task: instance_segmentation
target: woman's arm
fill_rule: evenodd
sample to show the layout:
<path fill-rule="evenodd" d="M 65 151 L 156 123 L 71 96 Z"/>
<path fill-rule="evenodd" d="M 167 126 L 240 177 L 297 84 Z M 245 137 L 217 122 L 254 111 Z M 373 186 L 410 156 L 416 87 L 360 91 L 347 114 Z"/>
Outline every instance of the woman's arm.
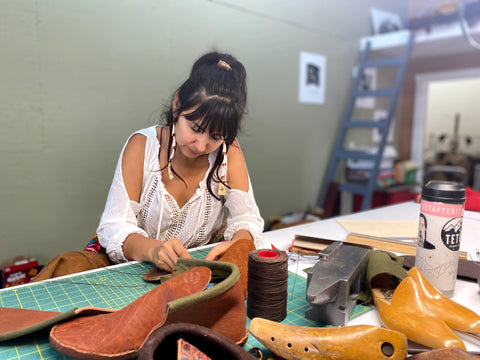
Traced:
<path fill-rule="evenodd" d="M 134 134 L 127 143 L 122 153 L 120 168 L 116 172 L 105 210 L 99 228 L 99 238 L 103 246 L 107 247 L 107 253 L 111 254 L 116 259 L 145 261 L 153 263 L 160 268 L 167 270 L 173 270 L 178 257 L 191 257 L 178 238 L 164 242 L 150 238 L 144 230 L 138 227 L 136 215 L 132 208 L 132 204 L 139 204 L 143 183 L 143 169 L 147 137 L 141 134 Z"/>
<path fill-rule="evenodd" d="M 150 262 L 162 269 L 172 271 L 179 257 L 191 257 L 188 252 L 179 239 L 173 238 L 165 242 L 149 238 L 141 234 L 134 233 L 127 236 L 123 244 L 123 251 L 126 258 L 130 260 L 134 260 Z M 126 146 L 122 160 L 122 171 L 125 187 L 130 199 L 139 203 L 143 182 L 143 169 L 146 141 L 146 137 L 139 134 L 134 134 Z"/>

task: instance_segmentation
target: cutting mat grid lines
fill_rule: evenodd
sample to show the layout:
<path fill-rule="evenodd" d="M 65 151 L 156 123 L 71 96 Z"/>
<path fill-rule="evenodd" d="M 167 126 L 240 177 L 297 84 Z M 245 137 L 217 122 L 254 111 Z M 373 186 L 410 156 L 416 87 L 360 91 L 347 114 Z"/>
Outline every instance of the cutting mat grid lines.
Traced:
<path fill-rule="evenodd" d="M 78 308 L 91 306 L 103 308 L 118 309 L 125 307 L 137 298 L 157 286 L 143 281 L 142 275 L 154 266 L 147 263 L 136 263 L 123 266 L 117 266 L 99 271 L 90 272 L 76 276 L 0 291 L 0 306 L 4 307 L 63 312 L 70 310 L 74 307 Z M 48 340 L 49 329 L 19 338 L 0 343 L 0 359 L 5 360 L 56 359 L 71 359 L 52 348 Z M 305 310 L 310 306 L 305 298 L 306 279 L 289 272 L 287 318 L 282 322 L 290 325 L 307 326 L 322 326 L 322 324 L 304 318 Z M 259 347 L 264 352 L 269 353 L 251 334 L 245 346 L 247 350 L 254 347 Z M 195 250 L 191 254 L 193 258 L 203 259 L 210 249 Z M 357 305 L 354 311 L 353 317 L 370 310 L 371 308 Z M 247 317 L 247 329 L 250 322 Z"/>
<path fill-rule="evenodd" d="M 155 287 L 155 284 L 144 283 L 141 275 L 152 268 L 152 265 L 145 263 L 137 263 L 121 267 L 88 273 L 76 276 L 12 289 L 0 293 L 0 306 L 5 307 L 21 308 L 37 310 L 65 312 L 75 307 L 82 307 L 91 306 L 114 309 L 122 308 L 130 303 L 136 298 Z"/>

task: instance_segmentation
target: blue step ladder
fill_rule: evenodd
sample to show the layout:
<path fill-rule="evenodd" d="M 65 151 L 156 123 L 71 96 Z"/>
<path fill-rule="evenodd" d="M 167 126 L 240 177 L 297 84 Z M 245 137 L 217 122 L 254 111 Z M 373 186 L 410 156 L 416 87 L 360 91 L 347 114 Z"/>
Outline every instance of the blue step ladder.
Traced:
<path fill-rule="evenodd" d="M 337 140 L 335 144 L 333 155 L 329 166 L 318 206 L 324 208 L 329 189 L 331 183 L 335 182 L 336 174 L 340 163 L 349 159 L 356 160 L 368 160 L 374 164 L 368 171 L 369 175 L 367 182 L 339 182 L 338 187 L 338 192 L 348 192 L 363 196 L 361 210 L 366 210 L 370 208 L 372 199 L 377 183 L 379 167 L 387 140 L 388 132 L 395 113 L 398 95 L 401 89 L 406 69 L 408 65 L 414 42 L 414 34 L 410 33 L 402 55 L 398 57 L 375 59 L 370 59 L 371 42 L 367 42 L 357 68 L 357 72 Z M 350 150 L 345 150 L 344 144 L 348 131 L 355 128 L 378 128 L 380 132 L 380 140 L 376 152 L 372 153 Z M 363 97 L 378 97 L 390 99 L 386 118 L 378 121 L 370 120 L 352 119 L 356 100 Z M 393 87 L 371 90 L 359 89 L 365 68 L 380 68 L 382 67 L 396 67 L 397 71 Z"/>

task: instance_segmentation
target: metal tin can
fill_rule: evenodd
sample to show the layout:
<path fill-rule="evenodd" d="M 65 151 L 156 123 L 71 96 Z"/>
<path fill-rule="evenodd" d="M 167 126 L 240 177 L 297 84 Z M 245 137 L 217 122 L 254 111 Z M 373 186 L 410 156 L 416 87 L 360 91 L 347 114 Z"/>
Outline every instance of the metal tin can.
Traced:
<path fill-rule="evenodd" d="M 421 198 L 420 207 L 419 230 L 416 251 L 415 265 L 429 281 L 433 285 L 447 297 L 453 297 L 455 289 L 458 266 L 458 260 L 462 229 L 462 225 L 465 197 L 465 188 L 461 183 L 433 180 L 424 185 Z"/>

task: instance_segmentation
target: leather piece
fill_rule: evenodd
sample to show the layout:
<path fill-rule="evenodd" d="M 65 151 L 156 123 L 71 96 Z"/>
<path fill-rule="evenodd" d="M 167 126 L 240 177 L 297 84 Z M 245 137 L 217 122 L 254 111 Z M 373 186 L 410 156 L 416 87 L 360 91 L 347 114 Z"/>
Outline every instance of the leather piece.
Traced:
<path fill-rule="evenodd" d="M 112 265 L 107 255 L 95 253 L 88 251 L 71 251 L 59 255 L 51 260 L 44 266 L 40 272 L 31 282 L 35 282 L 57 277 L 68 275 L 80 272 L 99 268 Z"/>
<path fill-rule="evenodd" d="M 370 250 L 369 255 L 368 264 L 366 274 L 366 289 L 355 298 L 365 304 L 373 302 L 372 289 L 376 288 L 385 289 L 395 289 L 402 280 L 407 276 L 407 272 L 403 267 L 403 258 L 389 252 L 381 250 Z"/>
<path fill-rule="evenodd" d="M 165 324 L 169 324 L 181 322 L 188 322 L 198 324 L 209 328 L 223 335 L 238 344 L 242 344 L 246 342 L 248 336 L 246 328 L 246 311 L 241 284 L 238 281 L 234 286 L 225 292 L 200 303 L 195 304 L 169 314 L 168 318 Z"/>
<path fill-rule="evenodd" d="M 456 348 L 444 348 L 446 349 L 441 349 L 429 351 L 424 352 L 407 357 L 407 360 L 476 360 L 480 359 L 480 357 L 473 354 L 471 354 L 464 350 Z"/>
<path fill-rule="evenodd" d="M 168 302 L 197 293 L 203 290 L 210 283 L 211 271 L 206 267 L 196 267 L 172 278 L 146 293 L 124 308 L 111 313 L 94 316 L 78 317 L 70 321 L 54 326 L 50 333 L 50 342 L 54 348 L 66 355 L 81 359 L 128 359 L 134 357 L 151 331 L 163 324 L 168 314 Z"/>
<path fill-rule="evenodd" d="M 216 283 L 210 288 L 192 297 L 177 300 L 169 303 L 170 312 L 165 325 L 173 323 L 184 322 L 192 323 L 207 327 L 225 336 L 231 340 L 239 344 L 243 344 L 246 340 L 248 336 L 246 328 L 246 309 L 240 277 L 239 270 L 235 264 L 225 262 L 180 258 L 177 263 L 175 274 L 182 273 L 186 269 L 204 264 L 212 270 L 212 281 Z"/>
<path fill-rule="evenodd" d="M 75 308 L 65 313 L 58 312 L 34 310 L 10 308 L 0 308 L 0 341 L 5 341 L 49 327 L 61 321 L 69 318 L 75 316 Z"/>
<path fill-rule="evenodd" d="M 180 258 L 177 263 L 174 274 L 170 279 L 164 282 L 126 307 L 111 314 L 78 318 L 53 327 L 50 334 L 50 341 L 55 348 L 66 355 L 82 359 L 127 359 L 135 356 L 150 332 L 160 327 L 180 322 L 187 322 L 207 327 L 225 336 L 235 343 L 244 343 L 248 336 L 246 329 L 246 310 L 240 280 L 240 274 L 237 266 L 231 263 L 225 262 Z M 205 269 L 208 273 L 208 277 L 192 276 L 185 278 L 187 274 L 198 272 L 198 269 Z M 203 290 L 210 281 L 210 275 L 214 284 L 211 288 Z"/>
<path fill-rule="evenodd" d="M 164 277 L 169 275 L 170 273 L 164 270 L 162 270 L 158 268 L 153 268 L 155 269 L 150 270 L 143 275 L 143 280 L 147 282 L 161 282 Z"/>
<path fill-rule="evenodd" d="M 212 359 L 203 353 L 197 348 L 181 338 L 177 341 L 177 360 L 212 360 Z"/>
<path fill-rule="evenodd" d="M 234 286 L 239 281 L 239 273 L 238 269 L 234 264 L 228 263 L 223 263 L 216 261 L 211 261 L 195 259 L 179 258 L 172 276 L 176 276 L 192 268 L 199 266 L 207 266 L 212 272 L 212 277 L 211 284 L 214 285 L 204 291 L 182 298 L 175 300 L 169 303 L 169 309 L 171 313 L 195 304 L 199 303 L 225 292 Z"/>
<path fill-rule="evenodd" d="M 248 256 L 249 252 L 256 250 L 256 248 L 252 240 L 248 239 L 239 239 L 226 250 L 224 254 L 223 253 L 217 261 L 229 262 L 235 264 L 239 268 L 240 274 L 240 279 L 242 286 L 244 297 L 245 300 L 247 297 L 248 271 Z"/>
<path fill-rule="evenodd" d="M 15 338 L 51 327 L 63 321 L 66 321 L 76 316 L 95 315 L 113 312 L 114 310 L 89 307 L 79 309 L 73 308 L 71 310 L 64 312 L 58 312 L 35 310 L 16 308 L 0 308 L 0 341 L 10 340 Z"/>
<path fill-rule="evenodd" d="M 367 271 L 367 283 L 370 289 L 374 288 L 393 289 L 407 276 L 407 272 L 403 267 L 403 258 L 396 255 L 390 252 L 377 250 L 374 250 L 369 252 L 369 261 Z"/>
<path fill-rule="evenodd" d="M 256 250 L 255 246 L 252 240 L 248 239 L 239 239 L 228 248 L 218 259 L 218 261 L 234 263 L 239 268 L 242 287 L 244 294 L 244 299 L 248 298 L 247 297 L 248 269 L 248 253 L 252 251 Z M 143 275 L 143 279 L 148 282 L 159 282 L 170 273 L 158 268 L 154 268 Z"/>
<path fill-rule="evenodd" d="M 151 360 L 160 358 L 165 359 L 173 359 L 178 356 L 177 347 L 177 342 L 180 338 L 194 346 L 206 356 L 214 360 L 226 359 L 233 360 L 255 360 L 256 358 L 234 342 L 222 335 L 206 327 L 197 324 L 185 323 L 176 323 L 159 328 L 152 332 L 140 350 L 138 355 L 138 360 Z"/>

